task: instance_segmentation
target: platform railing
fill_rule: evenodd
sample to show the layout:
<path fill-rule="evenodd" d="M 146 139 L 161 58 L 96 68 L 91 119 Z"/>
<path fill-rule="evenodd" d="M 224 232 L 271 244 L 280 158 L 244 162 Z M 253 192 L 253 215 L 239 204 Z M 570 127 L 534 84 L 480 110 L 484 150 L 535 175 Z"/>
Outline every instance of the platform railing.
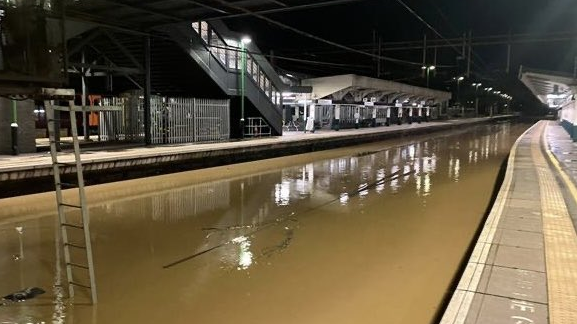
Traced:
<path fill-rule="evenodd" d="M 270 137 L 272 134 L 270 126 L 266 122 L 263 118 L 257 117 L 251 117 L 246 119 L 245 130 L 245 137 L 253 138 L 260 137 Z"/>

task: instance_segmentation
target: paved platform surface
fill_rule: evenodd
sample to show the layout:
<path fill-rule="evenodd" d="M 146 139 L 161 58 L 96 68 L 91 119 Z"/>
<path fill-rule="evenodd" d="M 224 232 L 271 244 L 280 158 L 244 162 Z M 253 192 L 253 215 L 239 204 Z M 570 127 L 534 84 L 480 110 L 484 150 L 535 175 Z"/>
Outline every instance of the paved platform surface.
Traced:
<path fill-rule="evenodd" d="M 511 116 L 500 116 L 491 118 L 477 118 L 445 121 L 441 122 L 414 123 L 410 125 L 393 125 L 389 127 L 366 128 L 335 131 L 323 131 L 312 133 L 288 133 L 284 136 L 230 142 L 205 144 L 165 145 L 158 146 L 125 148 L 109 150 L 95 150 L 87 149 L 82 155 L 85 171 L 104 170 L 119 168 L 125 168 L 162 163 L 175 163 L 193 158 L 202 159 L 234 154 L 251 154 L 268 149 L 287 149 L 301 145 L 320 144 L 319 149 L 325 143 L 348 139 L 375 137 L 390 134 L 409 134 L 421 132 L 428 130 L 432 131 L 444 129 L 448 127 L 479 123 L 506 118 Z M 51 175 L 51 160 L 49 151 L 44 153 L 24 154 L 17 156 L 0 156 L 0 181 L 6 181 L 26 179 Z M 73 153 L 62 152 L 59 156 L 60 162 L 73 162 Z M 63 169 L 63 173 L 69 173 L 75 171 Z"/>
<path fill-rule="evenodd" d="M 569 137 L 558 130 L 556 122 L 541 121 L 530 129 L 520 138 L 512 149 L 505 178 L 497 198 L 442 320 L 442 324 L 462 324 L 513 323 L 518 324 L 541 323 L 566 324 L 577 323 L 577 237 L 568 206 L 568 199 L 577 199 L 577 190 L 552 151 L 559 157 L 566 157 L 575 154 L 574 145 L 564 139 Z M 570 162 L 568 170 L 574 168 Z"/>

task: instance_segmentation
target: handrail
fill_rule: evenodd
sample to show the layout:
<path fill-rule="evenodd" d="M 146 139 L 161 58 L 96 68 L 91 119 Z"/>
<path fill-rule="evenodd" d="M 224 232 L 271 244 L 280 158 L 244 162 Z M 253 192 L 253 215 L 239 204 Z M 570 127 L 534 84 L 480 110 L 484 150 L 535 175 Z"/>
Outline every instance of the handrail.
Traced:
<path fill-rule="evenodd" d="M 202 44 L 216 61 L 229 73 L 233 73 L 238 74 L 242 67 L 238 67 L 240 60 L 239 55 L 235 55 L 235 68 L 230 68 L 230 52 L 233 51 L 237 53 L 241 53 L 241 49 L 238 47 L 230 46 L 218 32 L 208 22 L 202 21 L 191 23 L 192 31 L 196 33 L 202 41 Z M 262 66 L 252 53 L 247 53 L 247 61 L 250 59 L 251 64 L 256 64 L 257 68 L 256 76 L 252 66 L 245 65 L 246 70 L 245 71 L 250 77 L 247 79 L 253 79 L 252 81 L 257 90 L 264 94 L 268 101 L 278 109 L 278 105 L 280 104 L 281 92 L 275 85 Z M 214 34 L 217 38 L 224 46 L 216 46 L 209 44 Z M 203 30 L 203 24 L 206 24 L 207 28 L 207 40 L 204 39 L 202 34 Z M 224 50 L 224 63 L 218 54 L 218 50 Z M 260 77 L 261 71 L 264 75 L 264 84 L 260 85 L 262 81 Z M 216 47 L 217 53 L 213 52 Z M 279 103 L 275 102 L 278 97 Z"/>

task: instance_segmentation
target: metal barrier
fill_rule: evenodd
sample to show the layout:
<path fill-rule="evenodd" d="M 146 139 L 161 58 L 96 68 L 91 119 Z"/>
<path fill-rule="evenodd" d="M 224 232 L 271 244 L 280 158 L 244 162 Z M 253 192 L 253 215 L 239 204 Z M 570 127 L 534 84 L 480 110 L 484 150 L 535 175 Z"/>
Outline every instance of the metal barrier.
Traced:
<path fill-rule="evenodd" d="M 119 98 L 113 97 L 111 98 L 101 98 L 99 105 L 100 112 L 99 113 L 99 139 L 102 141 L 118 141 L 125 140 L 127 131 L 125 126 L 126 126 L 124 115 L 124 98 Z"/>
<path fill-rule="evenodd" d="M 334 116 L 335 105 L 316 105 L 315 108 L 315 120 L 321 128 L 326 128 L 324 127 L 330 128 L 332 124 Z"/>
<path fill-rule="evenodd" d="M 260 137 L 271 136 L 272 134 L 270 126 L 266 122 L 263 118 L 257 117 L 251 117 L 247 118 L 245 126 L 245 137 Z"/>
<path fill-rule="evenodd" d="M 230 138 L 230 100 L 200 99 L 193 99 L 195 128 L 195 142 L 210 142 L 225 141 Z"/>
<path fill-rule="evenodd" d="M 230 139 L 230 101 L 218 99 L 172 98 L 157 96 L 151 96 L 151 140 L 153 144 L 166 144 L 225 141 Z M 99 141 L 123 141 L 142 142 L 144 138 L 144 99 L 139 91 L 126 93 L 120 97 L 107 97 L 95 96 L 91 99 L 90 124 L 98 127 Z"/>

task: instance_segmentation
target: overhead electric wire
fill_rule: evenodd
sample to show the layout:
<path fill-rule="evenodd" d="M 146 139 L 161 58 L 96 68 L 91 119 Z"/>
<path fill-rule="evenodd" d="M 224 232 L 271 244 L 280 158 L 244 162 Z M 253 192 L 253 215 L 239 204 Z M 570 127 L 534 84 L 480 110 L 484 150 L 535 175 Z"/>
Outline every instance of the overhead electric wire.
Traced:
<path fill-rule="evenodd" d="M 397 2 L 413 15 L 420 21 L 429 29 L 436 35 L 442 39 L 453 49 L 459 54 L 465 55 L 465 53 L 461 53 L 461 52 L 458 47 L 455 46 L 431 25 L 414 10 L 409 6 L 402 0 L 396 0 Z M 480 69 L 480 68 L 473 60 L 472 64 L 477 65 L 476 67 Z"/>
<path fill-rule="evenodd" d="M 268 14 L 281 13 L 293 11 L 312 9 L 350 3 L 364 1 L 362 0 L 334 0 L 330 1 L 320 2 L 310 4 L 296 5 L 288 7 L 278 8 L 272 9 L 268 9 L 256 11 L 253 13 L 264 14 Z M 241 13 L 219 16 L 211 18 L 205 19 L 206 21 L 236 18 L 247 16 L 251 13 Z"/>
<path fill-rule="evenodd" d="M 248 54 L 252 55 L 265 57 L 282 60 L 291 61 L 302 63 L 307 63 L 321 65 L 333 66 L 340 67 L 363 68 L 371 68 L 371 66 L 365 65 L 357 65 L 341 63 L 322 61 L 310 60 L 306 59 L 302 59 L 291 57 L 266 54 L 259 52 L 251 51 L 247 50 L 243 50 L 237 47 L 231 46 L 206 45 L 211 48 L 223 49 L 236 52 L 245 52 Z"/>
<path fill-rule="evenodd" d="M 449 20 L 447 16 L 439 6 L 432 0 L 428 0 L 428 1 L 436 10 L 443 19 L 445 22 L 455 35 L 459 35 L 459 34 L 456 30 L 453 25 Z M 472 49 L 471 50 L 473 55 L 479 60 L 482 65 L 487 66 L 487 64 L 478 53 Z"/>
<path fill-rule="evenodd" d="M 280 27 L 284 29 L 289 30 L 298 34 L 330 45 L 336 47 L 355 53 L 386 61 L 402 64 L 410 65 L 415 66 L 421 66 L 421 63 L 403 60 L 379 55 L 355 49 L 351 47 L 334 42 L 315 35 L 309 33 L 296 28 L 277 21 L 273 19 L 266 17 L 261 14 L 256 13 L 244 8 L 227 2 L 223 0 L 213 0 L 234 9 L 241 11 L 247 14 L 268 22 L 272 24 Z M 359 2 L 365 0 L 358 0 Z"/>

